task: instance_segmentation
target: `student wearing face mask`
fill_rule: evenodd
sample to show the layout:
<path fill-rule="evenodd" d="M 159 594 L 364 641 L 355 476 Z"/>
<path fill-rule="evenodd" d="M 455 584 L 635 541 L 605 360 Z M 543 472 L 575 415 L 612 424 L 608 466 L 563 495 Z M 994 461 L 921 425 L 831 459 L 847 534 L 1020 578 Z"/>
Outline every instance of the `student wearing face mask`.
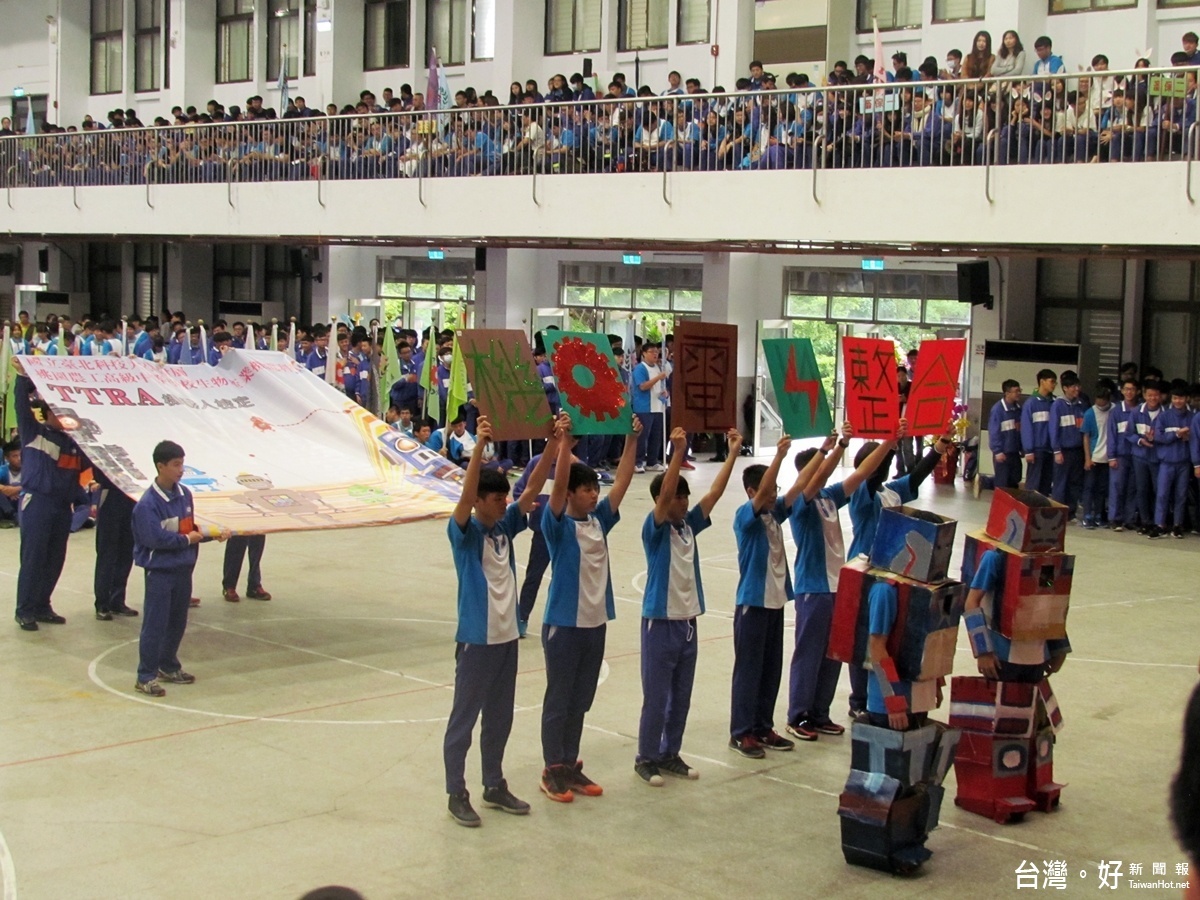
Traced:
<path fill-rule="evenodd" d="M 448 420 L 446 406 L 450 380 L 450 370 L 453 357 L 451 344 L 441 344 L 438 348 L 437 364 L 434 375 L 436 379 L 439 401 L 439 427 L 444 427 Z"/>
<path fill-rule="evenodd" d="M 847 554 L 847 561 L 868 554 L 873 543 L 882 509 L 898 507 L 915 501 L 920 485 L 933 471 L 941 457 L 953 447 L 953 436 L 942 435 L 924 455 L 911 466 L 908 474 L 891 481 L 885 481 L 890 463 L 888 458 L 853 491 L 848 503 L 853 533 L 853 539 Z M 849 716 L 853 720 L 865 720 L 869 669 L 854 666 L 848 666 L 851 688 Z M 866 441 L 856 454 L 854 464 L 856 470 L 866 461 L 880 444 Z"/>

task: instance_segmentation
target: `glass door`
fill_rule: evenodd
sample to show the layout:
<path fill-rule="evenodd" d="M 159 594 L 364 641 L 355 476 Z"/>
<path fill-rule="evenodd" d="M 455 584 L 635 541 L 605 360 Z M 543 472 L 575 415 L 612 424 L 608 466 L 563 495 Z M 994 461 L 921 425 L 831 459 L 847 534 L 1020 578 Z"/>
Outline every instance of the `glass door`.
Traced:
<path fill-rule="evenodd" d="M 530 336 L 531 344 L 537 345 L 540 335 L 548 328 L 553 328 L 564 331 L 580 330 L 591 331 L 592 327 L 580 328 L 581 322 L 577 321 L 580 313 L 590 313 L 592 310 L 575 310 L 564 308 L 533 308 L 530 315 Z"/>
<path fill-rule="evenodd" d="M 459 330 L 474 327 L 474 306 L 464 301 L 410 300 L 404 302 L 404 327 L 415 330 L 419 334 L 432 325 L 436 330 L 449 329 Z"/>
<path fill-rule="evenodd" d="M 791 337 L 791 321 L 784 319 L 760 320 L 757 325 L 755 380 L 755 417 L 752 438 L 754 451 L 757 456 L 769 456 L 784 433 L 782 418 L 779 414 L 774 386 L 770 376 L 762 343 L 766 339 Z"/>

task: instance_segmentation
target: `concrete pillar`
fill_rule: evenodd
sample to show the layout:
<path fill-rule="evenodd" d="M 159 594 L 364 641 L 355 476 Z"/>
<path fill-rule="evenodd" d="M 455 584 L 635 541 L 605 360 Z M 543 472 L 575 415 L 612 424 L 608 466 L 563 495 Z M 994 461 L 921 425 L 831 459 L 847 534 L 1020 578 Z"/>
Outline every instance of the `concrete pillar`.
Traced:
<path fill-rule="evenodd" d="M 1125 261 L 1125 291 L 1123 305 L 1123 321 L 1121 347 L 1121 361 L 1140 359 L 1142 352 L 1145 294 L 1146 261 L 1142 259 Z"/>
<path fill-rule="evenodd" d="M 1036 331 L 1037 259 L 1028 257 L 1002 259 L 999 282 L 1002 287 L 1000 294 L 1001 300 L 1000 318 L 1002 339 L 1031 341 L 1035 339 Z"/>

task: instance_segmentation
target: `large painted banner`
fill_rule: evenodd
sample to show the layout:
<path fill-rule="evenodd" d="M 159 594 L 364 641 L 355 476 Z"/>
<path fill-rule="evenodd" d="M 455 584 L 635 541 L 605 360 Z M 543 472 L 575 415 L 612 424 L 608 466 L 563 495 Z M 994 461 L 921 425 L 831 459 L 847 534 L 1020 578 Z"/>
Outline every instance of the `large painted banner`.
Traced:
<path fill-rule="evenodd" d="M 887 340 L 847 336 L 842 339 L 845 384 L 846 418 L 851 424 L 854 436 L 886 440 L 895 436 L 899 422 L 899 395 L 897 379 L 897 363 L 893 341 Z"/>
<path fill-rule="evenodd" d="M 793 438 L 823 437 L 831 433 L 833 426 L 830 408 L 811 340 L 807 338 L 763 339 L 763 350 L 775 391 L 776 401 L 786 434 Z"/>
<path fill-rule="evenodd" d="M 281 353 L 234 350 L 225 355 L 218 366 L 163 366 L 136 358 L 21 356 L 25 371 L 92 463 L 129 495 L 138 498 L 155 477 L 151 450 L 164 438 L 180 443 L 186 452 L 185 482 L 195 495 L 197 521 L 204 526 L 225 527 L 236 533 L 272 532 L 390 524 L 448 515 L 461 493 L 462 470 L 395 430 Z"/>
<path fill-rule="evenodd" d="M 950 426 L 954 404 L 959 388 L 959 376 L 966 349 L 966 339 L 923 340 L 920 346 L 912 382 L 905 407 L 905 416 L 908 421 L 909 436 L 943 435 Z"/>
<path fill-rule="evenodd" d="M 680 427 L 689 433 L 722 432 L 737 426 L 737 325 L 682 321 L 676 326 L 674 369 L 672 383 L 671 416 L 672 427 Z"/>

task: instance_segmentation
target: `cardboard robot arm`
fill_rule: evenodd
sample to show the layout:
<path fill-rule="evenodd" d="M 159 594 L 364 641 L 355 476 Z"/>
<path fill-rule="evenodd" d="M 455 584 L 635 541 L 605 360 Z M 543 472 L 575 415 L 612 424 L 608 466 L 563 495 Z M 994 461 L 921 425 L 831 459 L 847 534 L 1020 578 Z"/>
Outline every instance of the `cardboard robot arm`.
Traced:
<path fill-rule="evenodd" d="M 984 615 L 982 609 L 977 606 L 964 613 L 963 620 L 966 625 L 972 653 L 977 659 L 982 655 L 995 653 L 994 643 Z M 975 594 L 974 589 L 970 594 Z"/>

